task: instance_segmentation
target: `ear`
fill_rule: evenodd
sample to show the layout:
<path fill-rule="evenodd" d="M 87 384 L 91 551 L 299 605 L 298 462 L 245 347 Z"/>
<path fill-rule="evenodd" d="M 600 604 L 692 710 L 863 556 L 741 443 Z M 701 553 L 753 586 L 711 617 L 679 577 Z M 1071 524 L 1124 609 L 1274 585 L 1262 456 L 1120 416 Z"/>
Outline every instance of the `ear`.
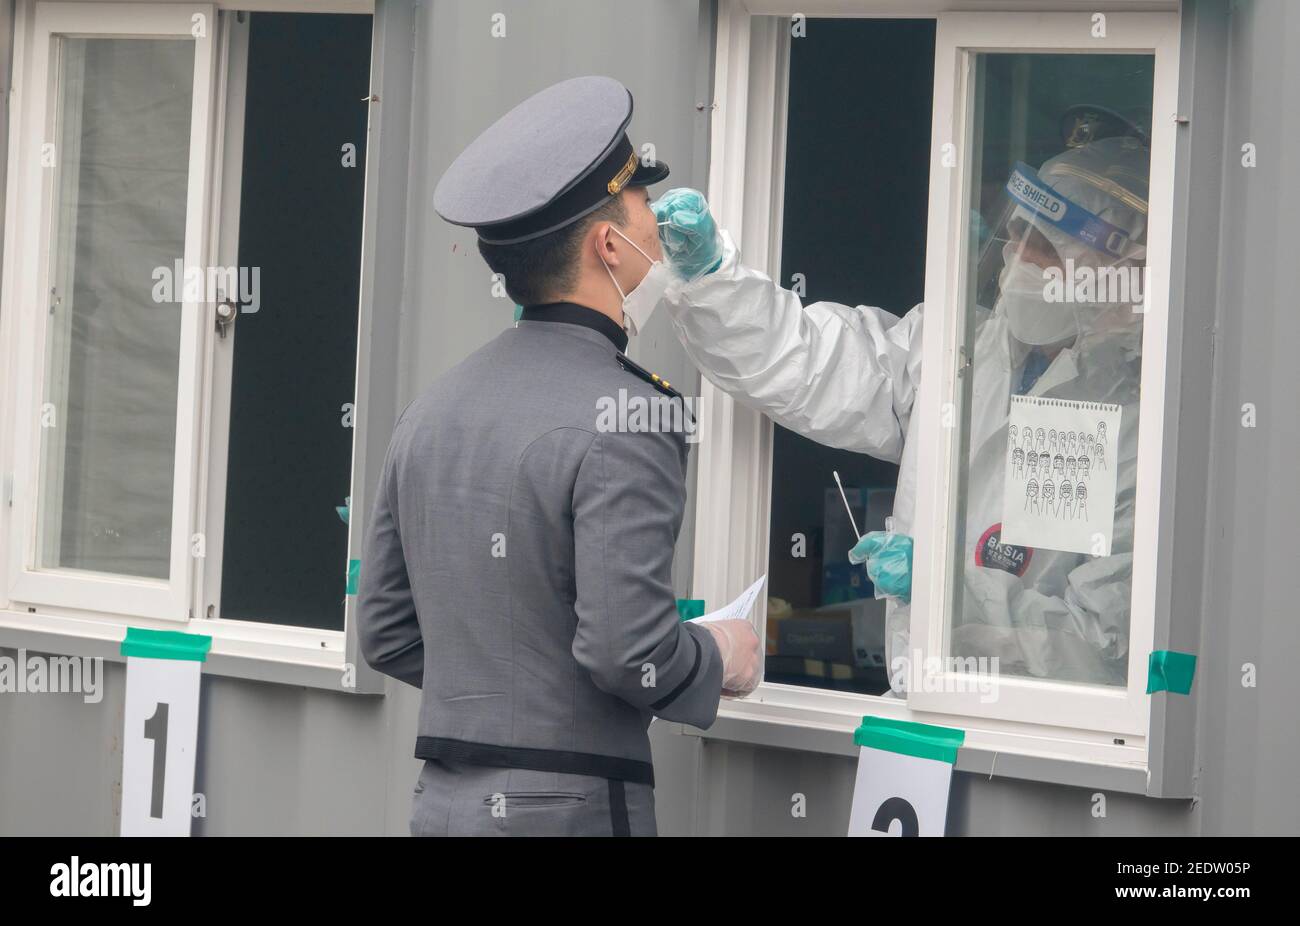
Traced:
<path fill-rule="evenodd" d="M 611 268 L 617 267 L 619 263 L 618 253 L 613 240 L 616 236 L 611 231 L 611 223 L 603 221 L 594 224 L 590 232 L 589 246 L 598 260 L 603 262 Z"/>

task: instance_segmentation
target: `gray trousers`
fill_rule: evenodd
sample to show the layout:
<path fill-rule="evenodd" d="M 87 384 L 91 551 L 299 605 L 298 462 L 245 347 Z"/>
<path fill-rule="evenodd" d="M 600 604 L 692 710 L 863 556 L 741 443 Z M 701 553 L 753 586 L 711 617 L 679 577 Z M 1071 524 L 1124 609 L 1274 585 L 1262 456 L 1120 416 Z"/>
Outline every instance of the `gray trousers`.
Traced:
<path fill-rule="evenodd" d="M 471 836 L 504 835 L 539 836 L 657 836 L 653 789 L 650 785 L 572 774 L 492 767 L 432 759 L 426 760 L 414 790 L 410 827 L 412 836 Z"/>

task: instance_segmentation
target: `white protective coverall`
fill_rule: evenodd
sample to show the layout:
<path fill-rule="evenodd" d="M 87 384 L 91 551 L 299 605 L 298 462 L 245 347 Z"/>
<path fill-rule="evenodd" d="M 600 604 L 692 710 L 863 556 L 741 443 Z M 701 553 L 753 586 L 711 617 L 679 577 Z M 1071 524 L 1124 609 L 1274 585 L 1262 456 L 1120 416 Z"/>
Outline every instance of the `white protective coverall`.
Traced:
<path fill-rule="evenodd" d="M 1004 310 L 977 310 L 970 421 L 970 462 L 964 543 L 964 596 L 953 619 L 952 656 L 998 656 L 1001 673 L 1079 682 L 1124 684 L 1127 665 L 1142 319 L 1127 305 L 1081 317 L 1078 336 L 1055 356 L 1024 394 L 1120 404 L 1122 414 L 1117 467 L 1116 507 L 1110 555 L 1097 557 L 1044 549 L 1033 550 L 1024 575 L 976 564 L 976 548 L 988 529 L 1001 521 L 1010 396 L 1021 389 L 1028 347 L 1011 336 Z M 899 318 L 879 308 L 818 302 L 804 306 L 798 296 L 744 265 L 729 233 L 722 231 L 723 259 L 717 270 L 692 282 L 675 280 L 663 297 L 688 356 L 714 385 L 786 427 L 823 444 L 868 454 L 901 465 L 893 515 L 895 532 L 913 535 L 917 486 L 917 418 L 912 409 L 919 385 L 923 305 Z M 1113 146 L 1094 143 L 1090 152 L 1069 151 L 1043 164 L 1042 177 L 1116 225 L 1121 219 L 1105 194 L 1077 171 L 1053 172 L 1053 163 L 1103 165 L 1117 157 Z M 908 653 L 910 605 L 891 599 L 887 606 L 886 647 L 894 690 L 905 688 Z M 1049 241 L 1079 261 L 1101 266 L 1111 260 L 1044 226 Z M 1145 214 L 1125 222 L 1136 240 L 1145 233 Z"/>

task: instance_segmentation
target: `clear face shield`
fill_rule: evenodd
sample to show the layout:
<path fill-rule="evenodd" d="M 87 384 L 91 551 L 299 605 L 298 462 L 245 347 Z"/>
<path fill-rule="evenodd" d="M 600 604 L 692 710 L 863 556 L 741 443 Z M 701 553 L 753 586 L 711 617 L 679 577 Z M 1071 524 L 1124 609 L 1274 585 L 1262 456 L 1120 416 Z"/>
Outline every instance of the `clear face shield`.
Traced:
<path fill-rule="evenodd" d="M 972 215 L 973 238 L 976 304 L 993 307 L 995 315 L 1005 317 L 1013 338 L 1029 346 L 1067 345 L 1092 332 L 1139 324 L 1146 293 L 1145 260 L 1145 200 L 1110 175 L 1072 162 L 1073 151 L 1047 161 L 1043 174 L 1018 161 L 1005 187 L 991 225 Z"/>

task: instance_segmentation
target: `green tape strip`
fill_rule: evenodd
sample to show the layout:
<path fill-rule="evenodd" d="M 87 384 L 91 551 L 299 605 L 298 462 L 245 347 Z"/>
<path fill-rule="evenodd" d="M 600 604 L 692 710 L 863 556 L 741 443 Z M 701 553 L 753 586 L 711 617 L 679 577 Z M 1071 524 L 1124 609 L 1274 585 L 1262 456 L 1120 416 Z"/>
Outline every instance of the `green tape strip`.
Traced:
<path fill-rule="evenodd" d="M 355 559 L 349 561 L 347 578 L 346 595 L 356 595 L 358 590 L 361 562 L 360 560 Z"/>
<path fill-rule="evenodd" d="M 204 662 L 212 644 L 212 636 L 175 631 L 160 631 L 128 627 L 119 651 L 124 656 Z"/>
<path fill-rule="evenodd" d="M 702 616 L 706 613 L 705 608 L 705 601 L 701 599 L 677 599 L 676 602 L 680 620 L 685 621 Z"/>
<path fill-rule="evenodd" d="M 964 730 L 872 716 L 864 716 L 861 725 L 854 733 L 854 741 L 857 745 L 927 759 L 931 759 L 955 764 L 957 751 L 964 741 Z"/>
<path fill-rule="evenodd" d="M 1149 657 L 1148 695 L 1162 690 L 1184 695 L 1189 694 L 1193 683 L 1197 656 L 1193 654 L 1170 651 L 1153 651 Z"/>

